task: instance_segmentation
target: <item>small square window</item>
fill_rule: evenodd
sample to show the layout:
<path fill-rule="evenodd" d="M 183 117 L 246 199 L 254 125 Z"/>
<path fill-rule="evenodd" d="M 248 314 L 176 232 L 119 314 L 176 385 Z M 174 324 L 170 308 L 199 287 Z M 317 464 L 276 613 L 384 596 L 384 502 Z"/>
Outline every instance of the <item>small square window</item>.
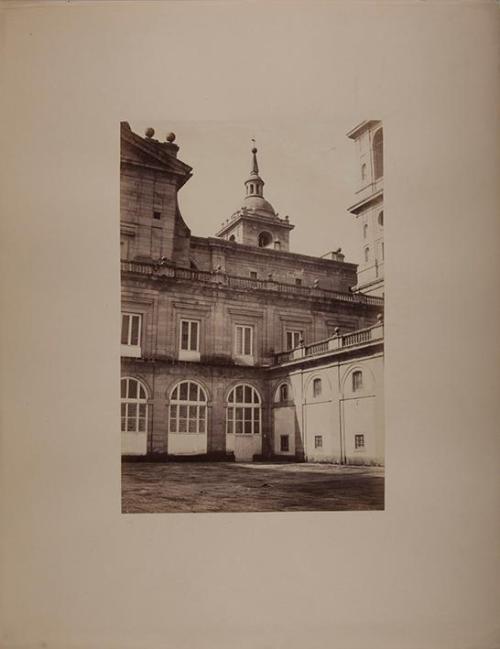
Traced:
<path fill-rule="evenodd" d="M 323 439 L 321 435 L 316 435 L 314 439 L 314 445 L 316 449 L 318 448 L 322 448 L 323 446 Z"/>
<path fill-rule="evenodd" d="M 289 450 L 289 436 L 287 435 L 281 435 L 280 438 L 280 451 L 284 452 L 288 452 Z"/>
<path fill-rule="evenodd" d="M 255 279 L 257 279 L 257 272 L 255 271 L 251 271 L 250 274 L 250 278 Z"/>
<path fill-rule="evenodd" d="M 153 214 L 153 218 L 157 220 L 160 220 L 161 218 L 161 212 L 159 211 L 154 211 Z"/>
<path fill-rule="evenodd" d="M 356 434 L 355 437 L 355 449 L 364 449 L 365 447 L 365 441 L 364 434 Z"/>
<path fill-rule="evenodd" d="M 301 286 L 302 284 L 302 279 L 298 278 L 295 279 L 295 283 L 297 286 Z"/>

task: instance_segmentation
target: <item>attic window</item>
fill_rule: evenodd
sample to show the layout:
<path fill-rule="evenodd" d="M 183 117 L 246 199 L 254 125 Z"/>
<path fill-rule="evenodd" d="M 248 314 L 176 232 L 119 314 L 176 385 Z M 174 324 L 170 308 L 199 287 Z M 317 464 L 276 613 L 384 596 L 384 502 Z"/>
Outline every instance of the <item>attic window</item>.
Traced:
<path fill-rule="evenodd" d="M 153 214 L 153 218 L 157 220 L 160 220 L 161 218 L 161 212 L 159 211 L 154 211 Z"/>
<path fill-rule="evenodd" d="M 302 279 L 298 278 L 295 279 L 295 283 L 297 286 L 301 286 L 302 284 Z"/>

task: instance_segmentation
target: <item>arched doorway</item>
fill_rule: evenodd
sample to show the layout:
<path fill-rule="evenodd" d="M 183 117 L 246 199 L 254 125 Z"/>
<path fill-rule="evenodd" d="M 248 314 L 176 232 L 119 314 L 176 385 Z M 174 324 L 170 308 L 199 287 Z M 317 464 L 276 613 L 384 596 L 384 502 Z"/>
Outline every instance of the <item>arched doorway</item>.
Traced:
<path fill-rule="evenodd" d="M 190 380 L 185 380 L 175 385 L 170 394 L 169 409 L 168 444 L 167 451 L 169 455 L 198 455 L 207 453 L 207 430 L 208 402 L 206 390 L 198 383 Z"/>
<path fill-rule="evenodd" d="M 130 377 L 125 377 L 121 379 L 121 421 L 122 455 L 144 455 L 147 453 L 148 423 L 148 416 L 149 412 L 147 390 L 144 384 L 136 378 Z"/>
<path fill-rule="evenodd" d="M 234 452 L 236 461 L 252 461 L 254 456 L 262 454 L 262 400 L 257 390 L 249 384 L 239 384 L 229 391 L 226 406 L 226 450 Z"/>

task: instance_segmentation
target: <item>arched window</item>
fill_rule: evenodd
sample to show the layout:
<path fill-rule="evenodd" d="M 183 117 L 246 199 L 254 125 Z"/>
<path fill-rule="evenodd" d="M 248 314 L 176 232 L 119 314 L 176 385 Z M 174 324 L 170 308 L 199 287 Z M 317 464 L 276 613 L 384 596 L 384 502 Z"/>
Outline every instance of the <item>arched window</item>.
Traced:
<path fill-rule="evenodd" d="M 287 383 L 284 383 L 280 385 L 279 390 L 279 401 L 281 402 L 285 402 L 289 400 L 289 387 Z"/>
<path fill-rule="evenodd" d="M 261 400 L 257 391 L 252 386 L 241 384 L 232 389 L 228 397 L 227 412 L 227 427 L 226 429 L 228 434 L 260 434 L 261 430 Z"/>
<path fill-rule="evenodd" d="M 367 172 L 367 167 L 366 163 L 363 163 L 361 166 L 361 177 L 362 181 L 364 181 L 366 180 Z"/>
<path fill-rule="evenodd" d="M 121 428 L 122 432 L 147 432 L 147 421 L 148 413 L 147 394 L 145 386 L 139 380 L 129 377 L 121 378 Z"/>
<path fill-rule="evenodd" d="M 363 229 L 363 236 L 366 240 L 367 236 L 368 230 L 368 225 L 366 224 L 364 224 Z"/>
<path fill-rule="evenodd" d="M 229 241 L 235 241 L 235 235 L 233 234 L 229 237 Z"/>
<path fill-rule="evenodd" d="M 322 382 L 321 378 L 315 378 L 313 381 L 313 397 L 316 398 L 320 396 L 322 392 Z"/>
<path fill-rule="evenodd" d="M 170 399 L 169 433 L 206 433 L 207 407 L 207 396 L 204 389 L 197 383 L 193 381 L 183 381 L 174 387 Z"/>
<path fill-rule="evenodd" d="M 374 174 L 375 180 L 383 176 L 383 130 L 379 129 L 375 134 L 373 138 L 373 162 Z"/>
<path fill-rule="evenodd" d="M 384 223 L 384 214 L 382 210 L 378 215 L 378 223 L 380 227 L 383 227 Z"/>
<path fill-rule="evenodd" d="M 369 251 L 370 251 L 369 247 L 366 247 L 364 250 L 364 261 L 367 262 L 369 261 Z"/>
<path fill-rule="evenodd" d="M 261 247 L 265 247 L 269 246 L 272 242 L 272 235 L 268 232 L 261 232 L 258 237 L 258 246 Z"/>
<path fill-rule="evenodd" d="M 358 370 L 357 370 L 352 373 L 352 388 L 353 392 L 361 390 L 363 386 L 363 376 L 362 371 Z"/>

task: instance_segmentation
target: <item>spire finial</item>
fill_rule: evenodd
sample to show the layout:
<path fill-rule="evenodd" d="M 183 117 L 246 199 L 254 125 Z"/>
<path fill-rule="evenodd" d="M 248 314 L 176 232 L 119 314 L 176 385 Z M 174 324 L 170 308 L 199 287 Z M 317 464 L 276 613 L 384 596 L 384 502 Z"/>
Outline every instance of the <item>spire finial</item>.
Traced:
<path fill-rule="evenodd" d="M 251 151 L 253 156 L 251 173 L 257 175 L 258 175 L 259 172 L 257 158 L 256 153 L 257 155 L 257 150 L 256 145 L 255 147 L 256 142 L 255 138 L 251 138 L 251 140 L 254 144 Z"/>

